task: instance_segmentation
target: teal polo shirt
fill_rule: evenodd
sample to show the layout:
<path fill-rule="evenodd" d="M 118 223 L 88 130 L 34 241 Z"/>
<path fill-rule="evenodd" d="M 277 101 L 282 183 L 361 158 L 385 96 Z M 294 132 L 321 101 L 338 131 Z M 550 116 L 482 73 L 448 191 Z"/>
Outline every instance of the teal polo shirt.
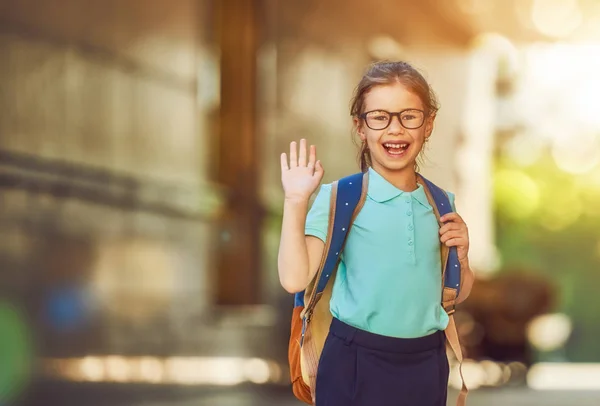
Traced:
<path fill-rule="evenodd" d="M 369 180 L 367 198 L 349 233 L 337 272 L 330 305 L 332 315 L 347 324 L 376 334 L 394 337 L 409 338 L 423 337 L 446 328 L 449 319 L 441 304 L 442 289 L 439 227 L 433 210 L 421 185 L 413 192 L 405 192 L 395 187 L 374 170 L 369 168 Z M 307 216 L 305 234 L 317 237 L 325 242 L 327 235 L 331 184 L 323 184 Z M 453 209 L 454 205 L 454 194 L 448 193 Z"/>

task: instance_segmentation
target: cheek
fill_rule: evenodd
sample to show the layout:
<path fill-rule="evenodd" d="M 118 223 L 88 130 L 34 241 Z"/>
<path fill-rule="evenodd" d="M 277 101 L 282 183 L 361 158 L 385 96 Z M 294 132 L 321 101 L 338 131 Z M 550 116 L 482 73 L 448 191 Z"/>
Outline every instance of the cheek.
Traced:
<path fill-rule="evenodd" d="M 414 142 L 420 145 L 423 145 L 426 139 L 426 138 L 427 133 L 424 128 L 417 130 L 411 134 L 414 140 Z"/>
<path fill-rule="evenodd" d="M 378 144 L 383 134 L 381 131 L 376 131 L 368 129 L 367 129 L 363 131 L 364 136 L 363 134 L 362 139 L 367 141 L 368 144 Z"/>

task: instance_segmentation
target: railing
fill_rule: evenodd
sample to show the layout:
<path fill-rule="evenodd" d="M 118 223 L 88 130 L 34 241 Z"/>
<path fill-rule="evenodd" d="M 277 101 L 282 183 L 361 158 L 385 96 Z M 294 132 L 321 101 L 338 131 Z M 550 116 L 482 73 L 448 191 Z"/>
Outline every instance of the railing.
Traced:
<path fill-rule="evenodd" d="M 199 221 L 211 221 L 218 215 L 225 192 L 221 187 L 206 184 L 190 186 L 161 182 L 94 166 L 46 158 L 35 155 L 15 152 L 0 149 L 0 189 L 14 189 L 23 190 L 33 194 L 44 194 L 63 199 L 76 199 L 90 203 L 108 206 L 125 210 L 143 211 L 171 218 Z"/>

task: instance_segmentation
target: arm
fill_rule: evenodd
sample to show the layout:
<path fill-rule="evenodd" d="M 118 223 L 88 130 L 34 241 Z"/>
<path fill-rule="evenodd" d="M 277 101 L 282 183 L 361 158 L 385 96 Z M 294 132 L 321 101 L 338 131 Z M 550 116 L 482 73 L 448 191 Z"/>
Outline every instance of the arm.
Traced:
<path fill-rule="evenodd" d="M 475 279 L 473 270 L 470 267 L 468 257 L 460 261 L 461 271 L 461 287 L 459 295 L 456 301 L 457 304 L 462 302 L 467 299 L 471 292 Z"/>
<path fill-rule="evenodd" d="M 313 236 L 305 236 L 305 221 L 307 213 L 308 201 L 298 201 L 285 199 L 284 208 L 283 220 L 280 244 L 278 256 L 278 267 L 280 282 L 284 289 L 290 293 L 295 293 L 304 290 L 318 270 L 325 246 L 322 240 Z"/>
<path fill-rule="evenodd" d="M 319 161 L 316 161 L 316 148 L 311 146 L 307 163 L 306 140 L 301 140 L 300 145 L 299 156 L 297 156 L 296 143 L 292 142 L 290 146 L 290 154 L 289 167 L 285 152 L 281 157 L 282 179 L 285 195 L 281 237 L 278 255 L 278 271 L 280 282 L 284 289 L 290 293 L 294 293 L 304 290 L 318 269 L 324 249 L 324 243 L 321 239 L 310 236 L 305 236 L 305 226 L 310 196 L 315 192 L 322 179 L 324 171 Z"/>

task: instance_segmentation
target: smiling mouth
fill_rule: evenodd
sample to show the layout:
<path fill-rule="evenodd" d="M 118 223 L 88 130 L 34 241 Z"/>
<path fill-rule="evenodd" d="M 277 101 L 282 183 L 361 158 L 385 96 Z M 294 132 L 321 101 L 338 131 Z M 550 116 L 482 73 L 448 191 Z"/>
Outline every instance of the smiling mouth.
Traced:
<path fill-rule="evenodd" d="M 401 156 L 405 154 L 410 145 L 409 143 L 384 143 L 382 144 L 388 155 L 395 156 Z"/>

